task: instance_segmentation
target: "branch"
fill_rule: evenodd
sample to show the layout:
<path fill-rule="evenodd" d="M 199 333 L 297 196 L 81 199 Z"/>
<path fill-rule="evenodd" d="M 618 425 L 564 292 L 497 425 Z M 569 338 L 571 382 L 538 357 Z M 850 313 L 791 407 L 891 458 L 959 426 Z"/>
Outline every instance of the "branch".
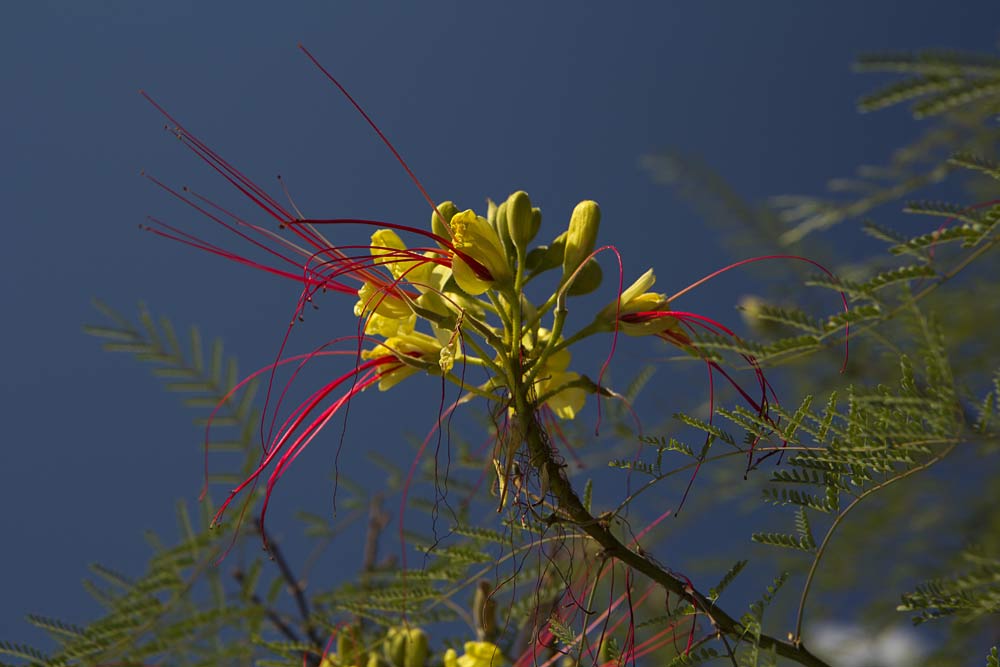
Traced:
<path fill-rule="evenodd" d="M 295 600 L 307 634 L 312 644 L 322 650 L 323 642 L 312 622 L 303 584 L 295 576 L 276 543 L 267 534 L 262 522 L 258 519 L 255 523 L 255 527 L 262 537 L 265 543 L 269 545 L 269 551 L 272 559 L 277 565 L 282 576 Z"/>
<path fill-rule="evenodd" d="M 713 602 L 697 591 L 687 582 L 678 578 L 643 555 L 629 549 L 610 531 L 605 522 L 591 515 L 584 506 L 565 474 L 563 465 L 556 461 L 551 448 L 542 433 L 524 391 L 517 391 L 514 396 L 516 413 L 527 417 L 525 436 L 532 464 L 548 482 L 559 509 L 580 529 L 601 545 L 607 555 L 618 560 L 691 603 L 695 609 L 704 612 L 719 632 L 736 637 L 744 636 L 746 630 L 741 623 L 721 609 L 716 607 Z M 808 651 L 801 643 L 793 644 L 762 634 L 758 641 L 759 648 L 773 650 L 778 654 L 807 667 L 830 667 L 827 663 Z"/>
<path fill-rule="evenodd" d="M 269 621 L 274 625 L 277 630 L 289 640 L 296 643 L 300 642 L 300 638 L 292 627 L 287 624 L 278 612 L 269 606 L 254 592 L 250 597 L 251 603 L 261 607 Z M 232 575 L 235 581 L 242 585 L 246 579 L 245 574 L 241 569 L 235 569 Z"/>

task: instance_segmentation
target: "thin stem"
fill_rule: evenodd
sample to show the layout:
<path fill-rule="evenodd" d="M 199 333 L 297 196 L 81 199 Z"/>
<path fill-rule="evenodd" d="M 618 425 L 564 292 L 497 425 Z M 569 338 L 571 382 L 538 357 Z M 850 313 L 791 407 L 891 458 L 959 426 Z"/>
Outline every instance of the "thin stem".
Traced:
<path fill-rule="evenodd" d="M 869 331 L 880 324 L 893 318 L 903 310 L 921 300 L 956 276 L 980 256 L 1000 243 L 1000 236 L 974 250 L 946 273 L 905 302 L 898 305 L 876 321 L 858 328 L 852 333 L 856 336 Z M 796 352 L 791 352 L 775 363 L 776 355 L 759 359 L 759 361 L 767 361 L 776 365 L 788 363 L 812 353 L 812 349 Z M 829 331 L 824 337 L 833 333 Z"/>
<path fill-rule="evenodd" d="M 862 500 L 894 483 L 926 469 L 945 458 L 957 445 L 957 441 L 955 441 L 941 453 L 922 464 L 909 469 L 868 489 L 856 497 L 834 520 L 821 543 L 818 547 L 804 584 L 797 612 L 793 641 L 794 645 L 801 645 L 801 631 L 806 601 L 819 564 L 835 531 L 843 520 Z"/>
<path fill-rule="evenodd" d="M 277 611 L 267 605 L 265 601 L 261 599 L 259 595 L 253 593 L 249 599 L 252 604 L 259 606 L 263 610 L 266 617 L 283 636 L 290 641 L 296 643 L 300 643 L 301 639 L 292 627 L 288 625 Z M 246 581 L 246 574 L 241 570 L 237 568 L 232 575 L 234 580 L 241 585 Z"/>
<path fill-rule="evenodd" d="M 546 346 L 541 352 L 533 367 L 527 374 L 524 379 L 524 386 L 532 386 L 538 374 L 543 367 L 548 358 L 552 356 L 560 348 L 557 343 L 562 331 L 566 316 L 568 312 L 565 305 L 565 294 L 561 292 L 557 302 L 554 318 L 553 327 L 550 333 Z"/>

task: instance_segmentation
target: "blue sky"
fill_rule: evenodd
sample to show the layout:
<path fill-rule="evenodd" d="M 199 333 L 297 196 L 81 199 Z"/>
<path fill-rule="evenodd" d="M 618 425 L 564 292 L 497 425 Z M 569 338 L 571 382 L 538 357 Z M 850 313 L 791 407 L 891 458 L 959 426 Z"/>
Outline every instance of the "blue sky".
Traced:
<path fill-rule="evenodd" d="M 78 585 L 88 562 L 99 561 L 136 573 L 148 554 L 140 535 L 146 527 L 172 534 L 174 499 L 196 497 L 201 481 L 200 435 L 189 414 L 129 357 L 104 353 L 79 327 L 100 320 L 88 302 L 96 296 L 129 315 L 140 298 L 183 328 L 196 322 L 208 337 L 222 336 L 247 370 L 271 362 L 297 294 L 296 287 L 136 230 L 149 214 L 196 231 L 204 224 L 137 175 L 141 168 L 173 185 L 187 184 L 229 203 L 240 199 L 163 130 L 163 121 L 136 92 L 142 87 L 227 158 L 278 195 L 274 175 L 281 173 L 299 206 L 315 217 L 363 217 L 424 226 L 429 215 L 419 193 L 361 118 L 294 47 L 301 41 L 351 90 L 395 143 L 434 197 L 474 207 L 524 188 L 545 213 L 545 229 L 557 234 L 577 200 L 595 198 L 605 211 L 601 240 L 618 246 L 633 276 L 652 265 L 667 292 L 730 260 L 712 231 L 669 191 L 653 183 L 639 165 L 640 156 L 667 147 L 701 155 L 751 200 L 782 193 L 819 192 L 827 179 L 849 173 L 860 162 L 878 162 L 916 130 L 899 110 L 860 117 L 852 102 L 876 80 L 850 72 L 850 62 L 859 52 L 936 47 L 993 50 L 1000 34 L 996 2 L 686 3 L 466 3 L 192 2 L 148 3 L 96 1 L 10 3 L 0 30 L 2 153 L 6 238 L 0 247 L 7 324 L 0 329 L 6 360 L 1 386 L 7 456 L 0 494 L 0 535 L 4 535 L 0 639 L 36 639 L 21 617 L 32 610 L 83 623 L 96 609 Z M 358 400 L 351 422 L 366 438 L 393 436 L 376 418 L 378 406 Z M 301 482 L 312 491 L 282 501 L 322 513 L 331 495 L 320 474 Z M 733 319 L 732 290 L 753 288 L 737 280 L 715 292 L 706 309 Z M 316 330 L 349 319 L 347 302 L 314 318 Z M 313 450 L 310 467 L 329 470 L 329 454 Z M 394 397 L 403 423 L 410 408 Z"/>

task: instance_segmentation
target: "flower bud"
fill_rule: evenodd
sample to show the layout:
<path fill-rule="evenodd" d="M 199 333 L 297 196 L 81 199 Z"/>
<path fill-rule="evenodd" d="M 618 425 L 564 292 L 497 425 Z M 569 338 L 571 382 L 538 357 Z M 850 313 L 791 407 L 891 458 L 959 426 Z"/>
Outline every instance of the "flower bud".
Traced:
<path fill-rule="evenodd" d="M 481 581 L 477 587 L 473 598 L 472 613 L 478 636 L 480 640 L 493 640 L 497 634 L 496 604 L 491 595 L 491 587 L 489 581 Z"/>
<path fill-rule="evenodd" d="M 425 667 L 429 653 L 429 644 L 426 634 L 420 628 L 407 628 L 395 627 L 389 629 L 384 645 L 384 653 L 387 660 L 395 667 Z"/>
<path fill-rule="evenodd" d="M 558 236 L 547 246 L 539 246 L 529 251 L 525 263 L 528 270 L 532 275 L 536 275 L 557 267 L 561 265 L 564 257 L 567 233 L 564 232 Z"/>
<path fill-rule="evenodd" d="M 603 273 L 601 267 L 595 259 L 591 258 L 581 267 L 573 281 L 569 286 L 566 293 L 571 296 L 575 296 L 587 294 L 597 289 L 600 285 L 603 279 Z"/>
<path fill-rule="evenodd" d="M 572 273 L 594 249 L 598 232 L 600 220 L 600 209 L 596 201 L 586 200 L 581 202 L 574 208 L 567 231 L 566 245 L 563 260 L 563 272 L 564 278 Z"/>
<path fill-rule="evenodd" d="M 507 256 L 511 258 L 516 256 L 516 250 L 514 242 L 510 236 L 507 220 L 507 212 L 508 206 L 505 200 L 497 208 L 494 218 L 491 223 L 496 231 Z"/>
<path fill-rule="evenodd" d="M 354 625 L 349 625 L 341 628 L 337 634 L 336 651 L 339 660 L 339 664 L 350 665 L 360 665 L 362 656 L 362 646 L 359 628 Z"/>
<path fill-rule="evenodd" d="M 518 191 L 509 196 L 506 202 L 506 222 L 509 235 L 515 246 L 523 250 L 533 239 L 537 233 L 541 222 L 540 210 L 532 208 L 528 195 L 523 191 Z"/>
<path fill-rule="evenodd" d="M 498 206 L 491 198 L 487 198 L 487 219 L 496 229 L 497 225 L 497 220 Z"/>
<path fill-rule="evenodd" d="M 431 217 L 431 226 L 433 233 L 445 239 L 451 239 L 452 235 L 449 227 L 451 220 L 459 210 L 453 202 L 449 201 L 445 201 L 438 204 Z M 444 220 L 440 219 L 443 215 Z M 442 214 L 439 217 L 438 213 Z"/>

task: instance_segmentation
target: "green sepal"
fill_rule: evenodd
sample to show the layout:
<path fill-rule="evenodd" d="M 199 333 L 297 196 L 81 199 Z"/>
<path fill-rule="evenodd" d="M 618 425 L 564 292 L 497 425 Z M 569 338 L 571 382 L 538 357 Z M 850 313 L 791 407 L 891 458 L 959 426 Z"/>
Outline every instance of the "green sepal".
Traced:
<path fill-rule="evenodd" d="M 557 237 L 547 246 L 539 246 L 530 250 L 526 258 L 526 268 L 532 277 L 533 276 L 558 267 L 562 265 L 565 251 L 566 239 L 566 231 Z"/>

